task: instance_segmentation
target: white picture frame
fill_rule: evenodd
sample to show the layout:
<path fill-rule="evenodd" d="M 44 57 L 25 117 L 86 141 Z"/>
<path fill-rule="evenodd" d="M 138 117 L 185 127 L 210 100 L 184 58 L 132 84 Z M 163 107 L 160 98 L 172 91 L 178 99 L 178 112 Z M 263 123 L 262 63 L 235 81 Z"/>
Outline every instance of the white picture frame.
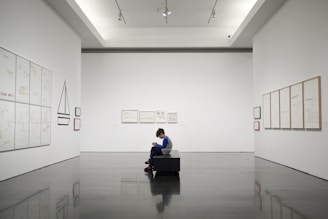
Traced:
<path fill-rule="evenodd" d="M 271 128 L 275 129 L 279 129 L 280 127 L 280 102 L 279 90 L 271 92 L 270 105 L 271 103 Z"/>
<path fill-rule="evenodd" d="M 271 128 L 271 94 L 269 93 L 263 95 L 263 125 L 265 129 L 267 129 Z"/>
<path fill-rule="evenodd" d="M 178 123 L 178 113 L 174 112 L 168 112 L 167 115 L 167 123 Z"/>
<path fill-rule="evenodd" d="M 124 123 L 138 123 L 138 110 L 122 110 L 121 113 L 121 122 Z"/>
<path fill-rule="evenodd" d="M 73 127 L 74 131 L 79 131 L 81 127 L 81 119 L 79 118 L 74 118 L 74 129 Z"/>
<path fill-rule="evenodd" d="M 290 87 L 286 87 L 279 90 L 280 96 L 280 100 L 279 98 L 280 104 L 280 127 L 283 129 L 290 129 L 291 127 L 291 120 L 290 101 Z"/>
<path fill-rule="evenodd" d="M 155 111 L 139 111 L 139 123 L 155 123 Z"/>
<path fill-rule="evenodd" d="M 321 80 L 320 76 L 305 81 L 303 82 L 304 102 L 304 128 L 309 129 L 321 129 Z"/>
<path fill-rule="evenodd" d="M 294 129 L 303 129 L 304 127 L 304 119 L 303 100 L 303 83 L 301 82 L 302 83 L 298 83 L 291 86 L 291 127 Z"/>
<path fill-rule="evenodd" d="M 76 117 L 80 117 L 81 115 L 81 108 L 79 107 L 75 107 L 75 115 Z"/>
<path fill-rule="evenodd" d="M 166 123 L 167 121 L 167 114 L 165 110 L 157 110 L 156 113 L 156 119 L 155 117 L 156 123 Z"/>
<path fill-rule="evenodd" d="M 13 53 L 0 47 L 0 99 L 6 100 L 15 101 L 15 88 L 16 68 L 16 55 Z"/>
<path fill-rule="evenodd" d="M 257 106 L 253 108 L 253 118 L 256 119 L 261 119 L 261 107 L 259 106 Z"/>

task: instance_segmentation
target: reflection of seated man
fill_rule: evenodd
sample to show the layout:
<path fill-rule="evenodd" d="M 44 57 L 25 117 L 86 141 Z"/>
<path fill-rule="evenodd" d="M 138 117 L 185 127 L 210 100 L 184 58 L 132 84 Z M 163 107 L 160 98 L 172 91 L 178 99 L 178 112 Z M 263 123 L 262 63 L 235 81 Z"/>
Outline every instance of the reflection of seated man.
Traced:
<path fill-rule="evenodd" d="M 167 136 L 165 134 L 164 129 L 160 129 L 162 128 L 158 129 L 156 133 L 156 137 L 158 137 L 161 139 L 163 139 L 163 143 L 162 145 L 158 144 L 155 142 L 152 143 L 153 145 L 151 149 L 150 156 L 149 160 L 144 163 L 150 165 L 143 170 L 146 172 L 151 172 L 153 167 L 153 157 L 157 155 L 170 154 L 171 151 L 173 146 L 171 139 Z"/>
<path fill-rule="evenodd" d="M 171 200 L 173 194 L 180 194 L 180 182 L 179 175 L 173 176 L 160 176 L 156 174 L 154 178 L 150 175 L 149 174 L 150 186 L 152 195 L 161 195 L 159 200 L 156 205 L 157 211 L 160 213 L 164 212 L 165 206 L 168 206 Z"/>

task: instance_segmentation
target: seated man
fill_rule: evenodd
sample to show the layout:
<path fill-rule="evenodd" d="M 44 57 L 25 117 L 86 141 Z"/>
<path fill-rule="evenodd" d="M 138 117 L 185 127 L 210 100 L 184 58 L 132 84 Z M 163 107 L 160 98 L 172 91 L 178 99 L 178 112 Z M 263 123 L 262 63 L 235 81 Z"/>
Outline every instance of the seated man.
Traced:
<path fill-rule="evenodd" d="M 144 169 L 145 172 L 149 172 L 152 171 L 153 163 L 153 157 L 157 155 L 170 154 L 173 145 L 171 139 L 167 136 L 165 134 L 164 129 L 159 128 L 156 133 L 156 137 L 158 137 L 161 139 L 163 139 L 163 145 L 158 144 L 155 142 L 152 143 L 152 146 L 153 145 L 151 149 L 150 156 L 149 160 L 144 163 L 150 165 Z"/>

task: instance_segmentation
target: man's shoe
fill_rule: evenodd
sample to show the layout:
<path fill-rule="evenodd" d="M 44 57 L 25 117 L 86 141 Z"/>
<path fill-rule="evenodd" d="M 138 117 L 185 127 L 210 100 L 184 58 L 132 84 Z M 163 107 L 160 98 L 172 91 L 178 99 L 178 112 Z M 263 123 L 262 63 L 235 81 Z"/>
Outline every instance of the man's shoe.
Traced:
<path fill-rule="evenodd" d="M 152 168 L 151 167 L 147 167 L 143 170 L 146 172 L 152 172 Z"/>

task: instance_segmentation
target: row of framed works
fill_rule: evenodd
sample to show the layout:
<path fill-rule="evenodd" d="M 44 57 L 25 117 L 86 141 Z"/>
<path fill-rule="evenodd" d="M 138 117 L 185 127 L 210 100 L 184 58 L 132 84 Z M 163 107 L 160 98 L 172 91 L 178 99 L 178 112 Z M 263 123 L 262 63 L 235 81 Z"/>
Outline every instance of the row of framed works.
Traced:
<path fill-rule="evenodd" d="M 313 78 L 300 82 L 284 88 L 267 93 L 263 95 L 263 123 L 265 129 L 321 129 L 321 77 L 318 76 Z"/>
<path fill-rule="evenodd" d="M 52 102 L 52 71 L 45 68 L 10 51 L 0 47 L 0 152 L 24 149 L 35 147 L 50 145 L 51 141 L 51 124 Z"/>
<path fill-rule="evenodd" d="M 121 113 L 121 122 L 124 123 L 178 123 L 178 113 L 174 112 L 166 112 L 165 110 L 149 111 L 129 110 L 122 110 Z"/>

